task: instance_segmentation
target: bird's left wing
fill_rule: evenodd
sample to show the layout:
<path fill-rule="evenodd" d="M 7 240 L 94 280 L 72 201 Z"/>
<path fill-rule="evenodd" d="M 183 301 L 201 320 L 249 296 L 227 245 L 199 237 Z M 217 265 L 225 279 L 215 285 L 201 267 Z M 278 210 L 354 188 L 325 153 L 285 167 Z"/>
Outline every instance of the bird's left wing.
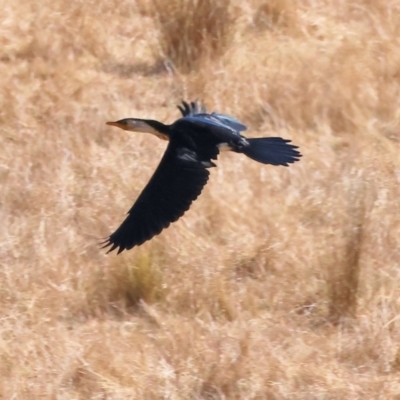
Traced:
<path fill-rule="evenodd" d="M 179 146 L 172 138 L 159 165 L 149 182 L 129 212 L 125 220 L 121 225 L 104 243 L 104 247 L 112 246 L 108 252 L 118 249 L 118 253 L 143 243 L 159 233 L 173 222 L 179 219 L 189 208 L 192 202 L 199 196 L 209 177 L 208 168 L 215 165 L 209 160 L 199 159 L 197 153 L 185 147 Z"/>
<path fill-rule="evenodd" d="M 188 116 L 193 116 L 193 115 L 206 113 L 206 109 L 201 103 L 196 100 L 189 103 L 185 101 L 182 101 L 182 104 L 177 106 L 181 113 L 183 117 Z"/>
<path fill-rule="evenodd" d="M 216 120 L 226 126 L 228 126 L 233 129 L 239 132 L 247 130 L 247 127 L 236 118 L 232 116 L 213 112 L 213 113 L 209 115 L 209 118 L 215 121 Z"/>
<path fill-rule="evenodd" d="M 200 119 L 204 121 L 205 120 L 212 124 L 220 126 L 224 126 L 228 128 L 239 132 L 247 130 L 247 127 L 236 118 L 230 115 L 213 112 L 211 114 L 207 113 L 206 108 L 202 104 L 197 101 L 190 102 L 182 101 L 182 104 L 177 106 L 181 113 L 183 117 L 196 120 Z"/>

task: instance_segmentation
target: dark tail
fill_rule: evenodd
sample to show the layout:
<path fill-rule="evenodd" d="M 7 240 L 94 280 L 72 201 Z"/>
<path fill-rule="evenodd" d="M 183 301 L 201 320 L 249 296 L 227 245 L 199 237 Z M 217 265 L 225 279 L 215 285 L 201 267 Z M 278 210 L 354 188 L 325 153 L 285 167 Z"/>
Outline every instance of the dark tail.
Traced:
<path fill-rule="evenodd" d="M 302 155 L 299 151 L 295 150 L 299 147 L 288 143 L 291 141 L 278 137 L 270 137 L 266 138 L 259 138 L 247 139 L 250 145 L 250 146 L 243 149 L 243 153 L 252 159 L 261 163 L 267 164 L 288 166 L 291 163 L 298 161 Z"/>

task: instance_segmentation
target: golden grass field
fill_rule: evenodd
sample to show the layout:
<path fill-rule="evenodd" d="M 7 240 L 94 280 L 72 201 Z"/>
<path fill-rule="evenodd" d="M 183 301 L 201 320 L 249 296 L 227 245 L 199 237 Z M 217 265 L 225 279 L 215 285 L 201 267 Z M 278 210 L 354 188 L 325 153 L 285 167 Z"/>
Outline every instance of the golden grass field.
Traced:
<path fill-rule="evenodd" d="M 196 2 L 192 0 L 100 0 L 44 0 L 37 2 L 7 0 L 1 5 L 0 104 L 1 149 L 0 162 L 1 195 L 0 200 L 0 399 L 400 399 L 400 2 L 395 0 L 315 0 L 293 1 L 229 0 Z M 289 168 L 262 165 L 237 154 L 222 154 L 203 193 L 183 218 L 148 243 L 119 255 L 101 250 L 98 243 L 117 228 L 161 159 L 166 143 L 151 135 L 129 133 L 105 125 L 106 121 L 129 117 L 151 118 L 170 123 L 179 116 L 176 103 L 199 98 L 209 109 L 234 115 L 248 125 L 248 137 L 282 136 L 299 145 L 304 157 Z"/>

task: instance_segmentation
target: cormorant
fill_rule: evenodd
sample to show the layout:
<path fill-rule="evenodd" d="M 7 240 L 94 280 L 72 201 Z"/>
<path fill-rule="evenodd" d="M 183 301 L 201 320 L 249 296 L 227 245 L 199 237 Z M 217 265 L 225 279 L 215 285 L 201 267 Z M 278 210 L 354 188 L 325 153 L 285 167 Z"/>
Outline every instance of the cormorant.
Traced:
<path fill-rule="evenodd" d="M 227 150 L 243 154 L 260 163 L 286 166 L 299 160 L 302 154 L 289 141 L 279 137 L 255 138 L 246 138 L 240 133 L 248 128 L 232 116 L 213 112 L 208 114 L 205 108 L 197 102 L 188 103 L 184 101 L 178 107 L 183 116 L 169 126 L 154 120 L 128 118 L 106 124 L 130 131 L 150 133 L 170 142 L 154 174 L 128 213 L 127 217 L 118 229 L 107 238 L 102 248 L 111 246 L 108 252 L 118 249 L 118 253 L 142 244 L 159 233 L 181 217 L 189 208 L 192 202 L 198 197 L 209 178 L 208 168 L 217 166 L 212 160 L 216 160 L 220 151 Z"/>

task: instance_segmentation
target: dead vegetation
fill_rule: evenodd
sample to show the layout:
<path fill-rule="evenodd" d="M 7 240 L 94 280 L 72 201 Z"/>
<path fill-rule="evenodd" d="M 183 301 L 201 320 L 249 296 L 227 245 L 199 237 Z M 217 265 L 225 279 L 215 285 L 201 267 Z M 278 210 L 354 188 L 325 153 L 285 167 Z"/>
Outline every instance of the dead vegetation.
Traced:
<path fill-rule="evenodd" d="M 203 59 L 215 59 L 221 56 L 231 43 L 233 36 L 234 22 L 230 6 L 231 0 L 223 0 L 216 2 L 212 0 L 175 0 L 167 2 L 160 0 L 151 0 L 147 3 L 150 15 L 155 18 L 156 25 L 159 30 L 158 39 L 162 56 L 167 64 L 181 72 L 189 72 L 200 68 Z"/>
<path fill-rule="evenodd" d="M 0 102 L 1 147 L 0 162 L 1 197 L 0 262 L 0 397 L 17 399 L 160 398 L 183 399 L 397 399 L 400 395 L 400 288 L 400 156 L 400 7 L 395 1 L 227 1 L 221 2 L 141 0 L 137 2 L 42 1 L 40 7 L 18 0 L 9 2 L 1 9 Z M 132 115 L 171 121 L 179 115 L 174 106 L 182 99 L 202 98 L 209 108 L 236 115 L 249 125 L 249 136 L 281 135 L 298 143 L 305 157 L 289 169 L 262 166 L 234 154 L 222 154 L 205 190 L 185 217 L 145 245 L 117 257 L 99 249 L 98 242 L 118 225 L 156 167 L 166 144 L 153 137 L 109 130 L 104 122 Z M 166 67 L 160 68 L 160 60 L 169 60 Z"/>

